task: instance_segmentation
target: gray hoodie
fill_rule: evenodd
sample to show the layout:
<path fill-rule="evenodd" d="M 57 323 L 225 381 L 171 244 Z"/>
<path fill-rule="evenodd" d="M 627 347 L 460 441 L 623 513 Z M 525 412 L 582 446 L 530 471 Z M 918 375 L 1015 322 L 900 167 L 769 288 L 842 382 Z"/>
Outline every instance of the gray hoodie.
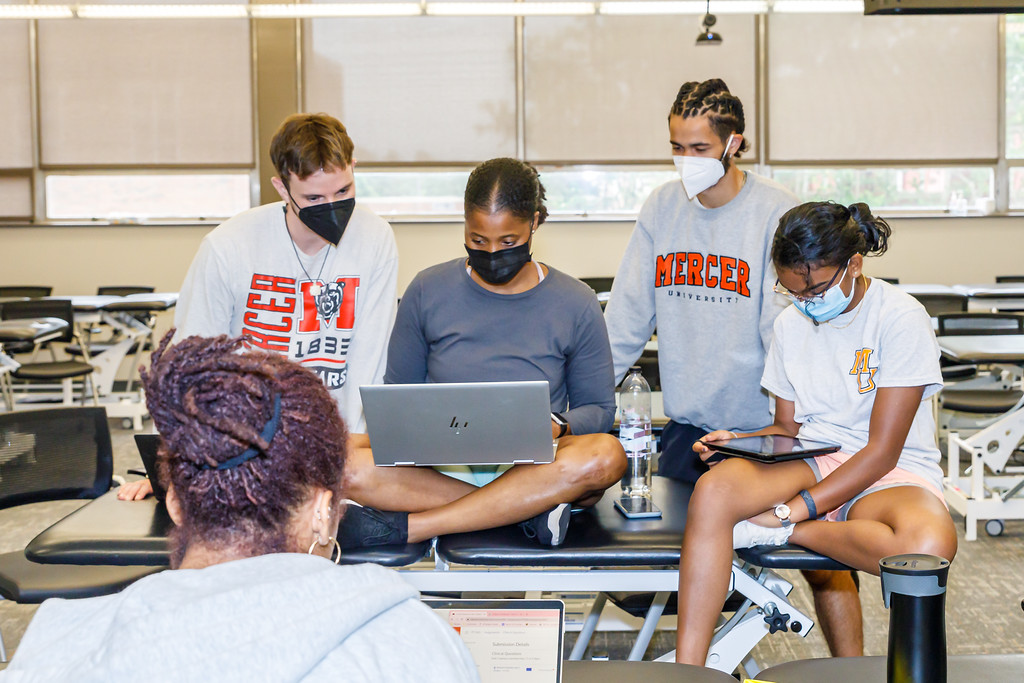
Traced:
<path fill-rule="evenodd" d="M 394 572 L 372 564 L 337 566 L 323 558 L 300 554 L 275 554 L 224 563 L 197 570 L 173 570 L 146 577 L 116 595 L 80 600 L 49 599 L 38 609 L 9 667 L 0 674 L 3 681 L 103 681 L 120 680 L 189 681 L 477 681 L 478 676 L 470 655 L 456 633 L 419 601 L 418 593 Z"/>

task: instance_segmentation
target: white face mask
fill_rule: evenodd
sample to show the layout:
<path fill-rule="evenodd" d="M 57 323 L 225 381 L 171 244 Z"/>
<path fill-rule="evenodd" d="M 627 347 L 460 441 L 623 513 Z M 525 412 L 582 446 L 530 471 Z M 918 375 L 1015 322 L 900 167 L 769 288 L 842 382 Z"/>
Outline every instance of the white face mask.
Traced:
<path fill-rule="evenodd" d="M 733 135 L 730 134 L 721 159 L 696 156 L 673 156 L 673 161 L 680 175 L 685 192 L 690 200 L 714 185 L 724 176 L 725 172 L 723 161 L 727 156 Z"/>

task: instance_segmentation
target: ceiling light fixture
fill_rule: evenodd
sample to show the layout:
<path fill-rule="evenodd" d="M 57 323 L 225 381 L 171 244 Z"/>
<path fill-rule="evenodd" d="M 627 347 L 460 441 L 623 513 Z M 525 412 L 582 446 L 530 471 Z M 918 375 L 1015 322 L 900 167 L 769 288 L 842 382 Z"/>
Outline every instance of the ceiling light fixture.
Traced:
<path fill-rule="evenodd" d="M 721 45 L 723 41 L 722 36 L 718 33 L 712 31 L 711 28 L 716 24 L 717 19 L 714 15 L 710 13 L 710 0 L 707 0 L 706 12 L 702 20 L 702 31 L 698 36 L 696 40 L 696 46 Z"/>

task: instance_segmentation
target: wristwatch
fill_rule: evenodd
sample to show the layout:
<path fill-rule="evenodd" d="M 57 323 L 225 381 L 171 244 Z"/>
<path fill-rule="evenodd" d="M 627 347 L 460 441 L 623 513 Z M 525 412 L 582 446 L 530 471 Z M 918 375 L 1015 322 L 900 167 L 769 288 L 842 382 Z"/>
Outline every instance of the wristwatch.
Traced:
<path fill-rule="evenodd" d="M 559 413 L 551 412 L 551 420 L 559 426 L 558 438 L 560 438 L 567 433 L 569 426 L 568 421 Z"/>
<path fill-rule="evenodd" d="M 790 520 L 791 510 L 787 504 L 783 503 L 774 507 L 774 514 L 779 520 L 783 528 L 789 527 L 792 523 Z"/>

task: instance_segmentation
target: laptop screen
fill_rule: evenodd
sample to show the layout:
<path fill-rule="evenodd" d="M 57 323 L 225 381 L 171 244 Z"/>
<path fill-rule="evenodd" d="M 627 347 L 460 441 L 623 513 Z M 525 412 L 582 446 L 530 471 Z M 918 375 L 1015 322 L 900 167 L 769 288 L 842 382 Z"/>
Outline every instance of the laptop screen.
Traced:
<path fill-rule="evenodd" d="M 559 600 L 423 600 L 428 606 L 458 632 L 474 660 L 482 683 L 510 683 L 524 681 L 540 683 L 557 683 L 561 682 L 562 641 L 564 626 L 564 604 Z"/>

